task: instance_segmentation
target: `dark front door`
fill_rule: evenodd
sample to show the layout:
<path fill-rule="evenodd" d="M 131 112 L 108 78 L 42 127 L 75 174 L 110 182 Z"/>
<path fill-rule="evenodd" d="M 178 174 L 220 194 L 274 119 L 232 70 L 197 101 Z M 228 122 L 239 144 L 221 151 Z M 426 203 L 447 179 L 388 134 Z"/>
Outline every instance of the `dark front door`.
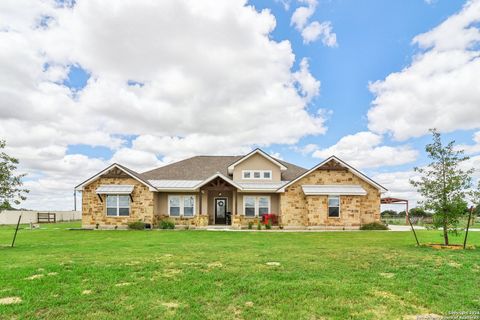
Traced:
<path fill-rule="evenodd" d="M 215 198 L 215 224 L 226 224 L 227 201 L 227 198 Z"/>

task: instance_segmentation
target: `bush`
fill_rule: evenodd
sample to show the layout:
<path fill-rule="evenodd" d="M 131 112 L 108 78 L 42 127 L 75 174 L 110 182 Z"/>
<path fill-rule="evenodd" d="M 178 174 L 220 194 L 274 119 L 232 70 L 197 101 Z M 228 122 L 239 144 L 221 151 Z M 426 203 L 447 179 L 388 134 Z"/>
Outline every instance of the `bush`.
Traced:
<path fill-rule="evenodd" d="M 360 227 L 360 230 L 388 230 L 388 226 L 380 222 L 374 222 L 372 223 L 365 224 Z"/>
<path fill-rule="evenodd" d="M 267 224 L 265 225 L 265 229 L 270 230 L 272 228 L 272 224 L 270 220 L 269 220 Z"/>
<path fill-rule="evenodd" d="M 145 228 L 145 223 L 141 221 L 138 221 L 134 222 L 128 223 L 128 228 L 134 230 L 144 230 Z"/>
<path fill-rule="evenodd" d="M 262 226 L 260 222 L 258 222 L 257 225 L 257 230 L 261 230 Z"/>
<path fill-rule="evenodd" d="M 175 223 L 173 221 L 169 220 L 161 220 L 159 225 L 160 229 L 174 229 L 175 227 Z"/>
<path fill-rule="evenodd" d="M 249 222 L 248 225 L 248 229 L 253 229 L 253 222 Z"/>

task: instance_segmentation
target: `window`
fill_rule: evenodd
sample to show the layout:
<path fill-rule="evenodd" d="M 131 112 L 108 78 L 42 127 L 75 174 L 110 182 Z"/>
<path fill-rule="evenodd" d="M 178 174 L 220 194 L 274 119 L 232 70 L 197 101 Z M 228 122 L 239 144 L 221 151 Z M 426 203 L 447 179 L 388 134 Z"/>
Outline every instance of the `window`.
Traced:
<path fill-rule="evenodd" d="M 180 196 L 169 196 L 169 215 L 172 216 L 180 216 Z"/>
<path fill-rule="evenodd" d="M 184 196 L 184 200 L 183 213 L 184 216 L 188 216 L 190 217 L 194 215 L 194 207 L 195 197 L 193 196 Z"/>
<path fill-rule="evenodd" d="M 182 216 L 187 217 L 193 217 L 195 214 L 195 196 L 191 195 L 179 196 L 181 195 L 168 195 L 168 212 L 170 216 L 174 217 L 178 217 Z"/>
<path fill-rule="evenodd" d="M 338 218 L 340 214 L 340 201 L 339 196 L 329 196 L 328 199 L 328 216 L 331 217 L 336 217 Z"/>
<path fill-rule="evenodd" d="M 247 196 L 245 197 L 244 198 L 244 204 L 245 208 L 244 213 L 245 211 L 245 216 L 250 216 L 254 217 L 255 215 L 255 205 L 256 199 L 255 197 Z"/>
<path fill-rule="evenodd" d="M 268 197 L 258 197 L 258 210 L 259 216 L 263 216 L 261 215 L 265 214 L 269 213 L 270 202 L 270 198 Z"/>
<path fill-rule="evenodd" d="M 130 204 L 130 196 L 128 195 L 107 195 L 106 202 L 107 216 L 129 216 Z"/>
<path fill-rule="evenodd" d="M 268 196 L 244 196 L 244 212 L 245 216 L 250 217 L 260 216 L 264 214 L 270 213 L 270 197 Z"/>
<path fill-rule="evenodd" d="M 270 170 L 244 170 L 243 169 L 242 174 L 243 179 L 264 180 L 270 180 L 272 177 L 272 171 Z"/>

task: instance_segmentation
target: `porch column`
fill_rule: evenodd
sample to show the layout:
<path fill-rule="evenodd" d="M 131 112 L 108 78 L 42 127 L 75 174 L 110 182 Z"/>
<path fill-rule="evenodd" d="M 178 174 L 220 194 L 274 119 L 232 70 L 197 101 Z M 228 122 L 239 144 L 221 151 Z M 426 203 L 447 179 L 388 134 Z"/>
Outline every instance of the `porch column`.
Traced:
<path fill-rule="evenodd" d="M 237 195 L 237 191 L 238 190 L 234 189 L 232 195 L 232 215 L 237 215 L 237 208 L 236 201 Z"/>

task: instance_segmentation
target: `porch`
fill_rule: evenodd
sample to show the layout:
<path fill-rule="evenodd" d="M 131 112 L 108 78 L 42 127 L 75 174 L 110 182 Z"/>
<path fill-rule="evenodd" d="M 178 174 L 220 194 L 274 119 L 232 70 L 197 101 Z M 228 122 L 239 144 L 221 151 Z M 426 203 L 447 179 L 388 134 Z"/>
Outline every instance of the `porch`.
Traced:
<path fill-rule="evenodd" d="M 217 227 L 215 228 L 230 227 L 236 229 L 248 226 L 249 223 L 257 224 L 260 220 L 258 212 L 253 216 L 246 216 L 244 213 L 244 206 L 243 201 L 244 197 L 261 197 L 268 198 L 268 208 L 267 212 L 277 213 L 279 208 L 279 194 L 273 194 L 249 193 L 242 192 L 235 186 L 221 177 L 217 177 L 192 192 L 188 191 L 184 191 L 166 190 L 162 192 L 156 192 L 154 204 L 155 220 L 154 224 L 158 225 L 160 221 L 166 219 L 173 220 L 178 227 L 187 226 L 206 228 Z"/>

